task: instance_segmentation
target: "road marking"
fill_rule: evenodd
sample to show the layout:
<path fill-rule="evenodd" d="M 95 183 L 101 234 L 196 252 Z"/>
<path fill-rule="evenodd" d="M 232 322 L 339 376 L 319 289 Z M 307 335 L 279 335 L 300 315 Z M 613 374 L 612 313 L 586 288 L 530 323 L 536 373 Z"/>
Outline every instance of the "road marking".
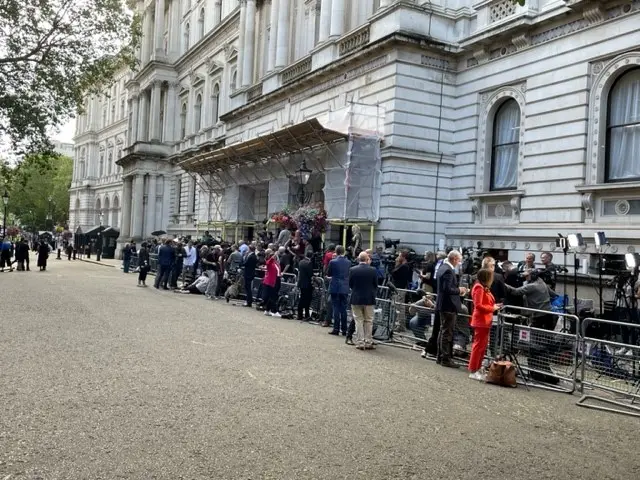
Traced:
<path fill-rule="evenodd" d="M 253 374 L 248 370 L 246 370 L 247 375 L 253 379 L 258 383 L 262 385 L 265 385 L 269 388 L 273 389 L 292 396 L 294 395 L 294 392 L 288 391 L 279 387 L 260 380 Z"/>

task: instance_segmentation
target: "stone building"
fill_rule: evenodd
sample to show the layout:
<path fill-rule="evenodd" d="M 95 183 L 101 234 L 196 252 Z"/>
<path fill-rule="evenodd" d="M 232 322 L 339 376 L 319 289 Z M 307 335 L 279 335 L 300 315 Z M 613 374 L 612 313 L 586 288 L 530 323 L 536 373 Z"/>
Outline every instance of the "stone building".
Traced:
<path fill-rule="evenodd" d="M 52 141 L 53 149 L 55 152 L 73 159 L 75 155 L 74 147 L 74 143 L 63 142 L 54 140 Z"/>
<path fill-rule="evenodd" d="M 115 163 L 124 153 L 127 125 L 127 96 L 125 86 L 130 72 L 121 72 L 116 78 L 113 84 L 105 88 L 101 95 L 93 95 L 85 99 L 84 112 L 77 117 L 74 141 L 74 166 L 70 194 L 70 215 L 69 228 L 76 232 L 79 227 L 82 232 L 89 231 L 100 224 L 101 213 L 103 226 L 118 229 L 120 224 L 122 189 L 122 168 Z"/>
<path fill-rule="evenodd" d="M 137 2 L 143 19 L 144 40 L 140 52 L 141 67 L 126 84 L 129 108 L 125 155 L 117 162 L 123 169 L 121 238 L 140 238 L 159 228 L 176 234 L 218 229 L 230 236 L 250 236 L 274 210 L 304 194 L 304 199 L 336 207 L 330 236 L 336 239 L 345 225 L 360 223 L 367 243 L 372 230 L 376 242 L 388 236 L 420 250 L 435 248 L 442 240 L 451 245 L 476 245 L 507 250 L 510 258 L 521 259 L 523 251 L 554 250 L 556 234 L 606 232 L 612 244 L 610 253 L 624 253 L 640 247 L 639 230 L 633 224 L 640 212 L 640 1 L 528 0 L 523 7 L 509 0 L 435 0 L 431 2 L 378 0 L 150 0 Z M 353 145 L 361 138 L 377 138 L 377 146 L 362 147 L 368 162 L 352 168 Z M 295 172 L 303 161 L 310 170 L 309 183 L 301 189 Z M 368 170 L 367 181 L 352 189 Z M 81 206 L 95 210 L 95 199 Z"/>

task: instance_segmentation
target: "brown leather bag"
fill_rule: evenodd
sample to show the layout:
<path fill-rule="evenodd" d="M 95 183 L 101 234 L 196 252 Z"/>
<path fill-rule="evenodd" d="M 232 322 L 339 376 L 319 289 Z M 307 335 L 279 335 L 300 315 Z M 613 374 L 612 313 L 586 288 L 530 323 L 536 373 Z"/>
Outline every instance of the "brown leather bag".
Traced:
<path fill-rule="evenodd" d="M 488 372 L 486 376 L 486 382 L 489 383 L 507 387 L 517 387 L 516 376 L 516 369 L 512 362 L 505 360 L 493 360 L 489 366 Z"/>

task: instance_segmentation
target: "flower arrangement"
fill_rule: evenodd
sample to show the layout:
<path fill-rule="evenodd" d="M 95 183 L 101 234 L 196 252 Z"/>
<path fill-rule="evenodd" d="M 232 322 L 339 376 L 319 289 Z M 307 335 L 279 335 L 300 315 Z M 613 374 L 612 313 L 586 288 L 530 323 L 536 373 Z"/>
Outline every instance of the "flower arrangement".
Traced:
<path fill-rule="evenodd" d="M 72 238 L 73 237 L 73 233 L 72 232 L 68 230 L 64 230 L 61 234 L 61 235 L 64 240 L 68 240 Z"/>
<path fill-rule="evenodd" d="M 302 238 L 306 240 L 320 235 L 326 231 L 327 219 L 327 214 L 322 205 L 319 204 L 315 205 L 306 205 L 294 210 L 293 208 L 287 207 L 281 211 L 276 213 L 271 216 L 271 221 L 277 224 L 280 228 L 292 230 L 299 230 Z"/>
<path fill-rule="evenodd" d="M 15 226 L 8 226 L 6 229 L 6 233 L 8 237 L 15 237 L 19 235 L 21 231 L 19 227 Z"/>

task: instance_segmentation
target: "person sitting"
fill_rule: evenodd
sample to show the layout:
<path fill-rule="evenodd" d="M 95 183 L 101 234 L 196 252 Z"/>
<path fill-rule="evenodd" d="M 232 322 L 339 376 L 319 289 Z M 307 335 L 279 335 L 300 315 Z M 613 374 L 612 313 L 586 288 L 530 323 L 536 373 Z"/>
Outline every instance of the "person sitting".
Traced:
<path fill-rule="evenodd" d="M 425 294 L 420 300 L 410 305 L 409 310 L 410 315 L 413 315 L 409 322 L 408 326 L 416 338 L 423 339 L 425 340 L 425 342 L 419 342 L 418 345 L 426 348 L 426 339 L 425 333 L 426 327 L 431 324 L 431 317 L 432 311 L 435 305 L 431 300 L 428 295 Z"/>
<path fill-rule="evenodd" d="M 178 293 L 185 294 L 192 294 L 203 295 L 206 290 L 210 280 L 209 275 L 210 271 L 205 271 L 192 283 L 188 285 L 184 286 L 179 290 L 174 290 Z"/>

